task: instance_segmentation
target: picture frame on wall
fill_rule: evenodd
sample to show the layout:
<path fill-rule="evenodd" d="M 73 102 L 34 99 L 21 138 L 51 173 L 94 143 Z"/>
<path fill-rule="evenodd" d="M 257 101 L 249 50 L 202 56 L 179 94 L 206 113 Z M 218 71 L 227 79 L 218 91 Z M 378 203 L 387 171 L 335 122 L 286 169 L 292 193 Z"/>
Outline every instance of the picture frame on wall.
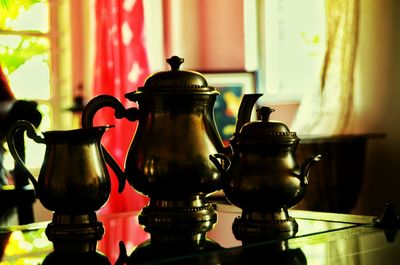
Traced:
<path fill-rule="evenodd" d="M 238 112 L 244 94 L 249 94 L 256 93 L 257 89 L 256 84 L 256 76 L 255 72 L 244 72 L 202 72 L 202 73 L 207 81 L 209 86 L 215 87 L 220 94 L 217 98 L 214 108 L 214 116 L 219 133 L 223 141 L 226 145 L 235 132 Z"/>

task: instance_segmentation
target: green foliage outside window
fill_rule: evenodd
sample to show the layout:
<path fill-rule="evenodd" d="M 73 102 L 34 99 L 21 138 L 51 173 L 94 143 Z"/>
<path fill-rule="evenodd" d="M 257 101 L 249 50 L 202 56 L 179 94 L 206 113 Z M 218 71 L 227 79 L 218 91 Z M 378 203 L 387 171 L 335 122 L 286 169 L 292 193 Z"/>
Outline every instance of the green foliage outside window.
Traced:
<path fill-rule="evenodd" d="M 10 80 L 10 85 L 17 98 L 40 99 L 48 99 L 50 95 L 50 87 L 49 54 L 50 50 L 49 29 L 48 1 L 42 0 L 0 0 L 0 63 L 3 70 Z"/>
<path fill-rule="evenodd" d="M 24 9 L 28 9 L 33 5 L 37 3 L 43 2 L 43 0 L 0 0 L 0 29 L 7 29 L 6 25 L 6 21 L 9 19 L 13 20 L 13 19 L 17 18 L 21 10 L 21 8 Z"/>
<path fill-rule="evenodd" d="M 47 130 L 50 126 L 51 120 L 51 108 L 48 101 L 51 95 L 50 88 L 50 41 L 49 5 L 48 0 L 0 0 L 0 64 L 9 81 L 12 90 L 17 99 L 29 99 L 39 101 L 39 109 L 43 116 L 42 122 L 39 129 L 43 131 Z M 28 138 L 26 142 L 27 157 L 26 163 L 28 167 L 39 167 L 42 162 L 43 146 L 35 143 Z M 5 167 L 8 163 L 10 170 L 13 165 L 12 158 L 5 155 Z"/>
<path fill-rule="evenodd" d="M 47 38 L 37 37 L 33 37 L 13 35 L 0 35 L 0 47 L 1 63 L 6 73 L 10 74 L 17 69 L 27 61 L 36 55 L 42 54 L 47 54 L 50 48 L 49 42 Z M 47 64 L 49 62 L 46 60 Z"/>

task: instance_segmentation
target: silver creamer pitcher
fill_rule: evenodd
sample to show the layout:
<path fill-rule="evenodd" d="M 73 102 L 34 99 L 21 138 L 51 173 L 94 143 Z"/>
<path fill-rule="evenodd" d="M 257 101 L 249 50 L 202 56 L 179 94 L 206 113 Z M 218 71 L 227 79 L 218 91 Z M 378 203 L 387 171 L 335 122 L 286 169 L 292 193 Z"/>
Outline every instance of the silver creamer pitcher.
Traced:
<path fill-rule="evenodd" d="M 27 170 L 27 175 L 33 184 L 36 193 L 36 197 L 40 200 L 44 207 L 53 211 L 71 214 L 85 213 L 98 210 L 108 200 L 111 189 L 110 186 L 110 180 L 101 148 L 100 141 L 103 134 L 108 127 L 107 126 L 61 131 L 48 131 L 41 134 L 37 132 L 34 126 L 30 123 L 26 121 L 18 121 L 9 129 L 7 140 L 10 152 L 18 164 L 22 165 Z M 45 156 L 39 173 L 38 180 L 29 172 L 16 150 L 14 139 L 14 134 L 20 130 L 25 130 L 28 137 L 38 143 L 46 145 Z"/>
<path fill-rule="evenodd" d="M 25 168 L 27 175 L 33 184 L 36 196 L 45 208 L 54 212 L 52 220 L 46 228 L 46 235 L 53 244 L 55 253 L 64 252 L 95 252 L 97 243 L 102 237 L 104 233 L 104 228 L 101 222 L 97 220 L 96 211 L 100 209 L 108 200 L 111 190 L 111 185 L 100 141 L 104 132 L 111 126 L 105 126 L 71 130 L 50 131 L 38 133 L 35 127 L 27 121 L 19 120 L 9 129 L 7 140 L 10 152 L 18 164 Z M 46 145 L 45 155 L 37 180 L 27 168 L 16 150 L 14 136 L 20 130 L 26 131 L 28 137 L 37 143 Z"/>

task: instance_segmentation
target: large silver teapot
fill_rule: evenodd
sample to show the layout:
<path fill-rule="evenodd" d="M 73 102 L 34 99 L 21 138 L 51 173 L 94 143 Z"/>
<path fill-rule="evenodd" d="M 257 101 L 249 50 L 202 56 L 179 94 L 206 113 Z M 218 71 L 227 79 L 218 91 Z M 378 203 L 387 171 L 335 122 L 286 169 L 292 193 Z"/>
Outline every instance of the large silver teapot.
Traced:
<path fill-rule="evenodd" d="M 207 195 L 221 189 L 221 173 L 217 166 L 209 158 L 210 154 L 223 153 L 229 156 L 231 149 L 224 146 L 216 127 L 213 111 L 214 105 L 219 92 L 213 87 L 209 86 L 203 75 L 194 71 L 178 70 L 184 59 L 174 56 L 167 60 L 171 67 L 170 71 L 159 72 L 148 77 L 144 85 L 133 92 L 127 93 L 125 97 L 137 103 L 138 107 L 126 109 L 117 98 L 106 95 L 101 95 L 90 100 L 84 109 L 82 116 L 83 127 L 91 127 L 96 113 L 104 107 L 110 107 L 114 109 L 116 118 L 126 118 L 132 122 L 138 121 L 137 132 L 125 132 L 133 137 L 132 141 L 126 156 L 125 169 L 121 169 L 107 152 L 106 161 L 116 173 L 120 181 L 120 190 L 122 190 L 126 180 L 138 191 L 150 197 L 150 205 L 143 209 L 139 221 L 147 227 L 151 227 L 154 222 L 165 224 L 171 222 L 211 221 L 215 223 L 216 213 L 212 206 L 205 201 Z"/>
<path fill-rule="evenodd" d="M 120 169 L 108 156 L 107 161 L 116 173 L 121 181 L 127 180 L 135 189 L 153 198 L 155 197 L 168 200 L 188 196 L 192 194 L 207 194 L 219 189 L 220 178 L 221 174 L 218 169 L 209 159 L 209 155 L 219 151 L 225 153 L 222 141 L 217 131 L 213 115 L 213 109 L 216 98 L 219 93 L 214 87 L 208 86 L 207 82 L 203 76 L 196 72 L 179 70 L 180 65 L 184 60 L 175 56 L 167 60 L 171 67 L 171 71 L 160 72 L 150 76 L 146 80 L 144 86 L 135 91 L 126 94 L 125 97 L 132 101 L 137 102 L 138 107 L 126 109 L 119 100 L 111 96 L 103 95 L 98 96 L 89 101 L 84 110 L 82 117 L 83 127 L 92 127 L 94 114 L 103 107 L 109 107 L 114 108 L 116 118 L 126 118 L 133 122 L 138 120 L 137 132 L 125 132 L 133 136 L 133 140 L 126 156 L 125 169 Z"/>

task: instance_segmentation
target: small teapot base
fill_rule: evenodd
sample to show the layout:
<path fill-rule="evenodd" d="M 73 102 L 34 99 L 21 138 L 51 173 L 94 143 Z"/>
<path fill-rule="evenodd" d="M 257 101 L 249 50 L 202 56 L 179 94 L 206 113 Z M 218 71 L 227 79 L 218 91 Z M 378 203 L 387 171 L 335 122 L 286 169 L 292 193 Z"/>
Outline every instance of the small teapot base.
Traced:
<path fill-rule="evenodd" d="M 244 210 L 241 216 L 236 217 L 232 225 L 232 229 L 236 239 L 243 241 L 253 241 L 269 239 L 287 239 L 295 236 L 298 230 L 298 225 L 295 219 L 289 215 L 287 209 L 281 209 L 281 211 L 271 212 L 252 212 Z"/>

